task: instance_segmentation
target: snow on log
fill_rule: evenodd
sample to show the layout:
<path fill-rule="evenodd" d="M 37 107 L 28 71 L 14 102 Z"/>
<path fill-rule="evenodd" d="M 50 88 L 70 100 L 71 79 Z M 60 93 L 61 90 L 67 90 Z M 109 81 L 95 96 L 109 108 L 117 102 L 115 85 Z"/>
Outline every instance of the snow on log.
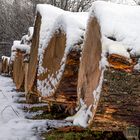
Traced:
<path fill-rule="evenodd" d="M 31 49 L 30 54 L 30 58 L 28 70 L 27 87 L 27 91 L 28 93 L 33 92 L 37 92 L 37 88 L 36 90 L 37 85 L 36 81 L 37 75 L 38 55 L 39 51 L 38 53 L 39 46 L 42 46 L 42 41 L 45 36 L 47 36 L 47 31 L 51 25 L 53 25 L 54 20 L 58 17 L 57 16 L 64 10 L 62 10 L 58 8 L 54 8 L 53 6 L 45 4 L 41 4 L 37 5 L 37 12 L 35 21 L 34 30 L 32 41 Z M 46 11 L 47 9 L 47 13 Z"/>
<path fill-rule="evenodd" d="M 4 56 L 2 56 L 1 69 L 1 73 L 5 75 L 9 75 L 10 61 L 10 57 Z"/>
<path fill-rule="evenodd" d="M 77 84 L 79 64 L 80 59 L 81 47 L 83 42 L 83 38 L 86 26 L 87 17 L 87 13 L 74 13 L 68 12 L 61 10 L 58 13 L 58 8 L 51 6 L 52 12 L 46 9 L 46 13 L 38 10 L 35 25 L 35 30 L 36 34 L 33 35 L 33 43 L 31 49 L 28 76 L 29 80 L 28 81 L 28 92 L 30 97 L 30 93 L 34 94 L 38 94 L 42 99 L 44 101 L 62 104 L 68 104 L 68 103 L 76 105 L 77 93 L 76 88 L 77 90 Z M 37 9 L 44 9 L 39 7 L 45 6 L 43 5 L 37 5 Z M 48 15 L 48 13 L 54 14 L 54 16 Z M 48 7 L 50 8 L 50 5 L 46 5 Z"/>
<path fill-rule="evenodd" d="M 130 6 L 110 3 L 99 1 L 93 3 L 90 13 L 86 36 L 82 54 L 78 78 L 78 89 L 79 111 L 72 117 L 67 118 L 67 120 L 73 120 L 74 125 L 80 125 L 84 127 L 90 126 L 94 130 L 108 131 L 117 130 L 123 130 L 134 125 L 134 126 L 140 127 L 140 104 L 139 100 L 140 80 L 140 61 L 139 57 L 140 53 L 139 48 L 140 40 L 139 36 L 140 30 L 139 26 L 140 22 L 140 6 Z"/>
<path fill-rule="evenodd" d="M 22 90 L 26 92 L 27 84 L 27 77 L 28 65 L 30 50 L 31 41 L 32 41 L 33 28 L 31 27 L 30 26 L 28 33 L 28 35 L 26 35 L 26 38 L 24 37 L 23 36 L 21 41 L 15 41 L 13 42 L 11 57 L 11 63 L 10 61 L 12 69 L 11 72 L 12 70 L 12 75 L 14 83 L 15 83 L 17 91 L 18 90 Z M 30 31 L 31 28 L 32 28 L 32 31 Z"/>

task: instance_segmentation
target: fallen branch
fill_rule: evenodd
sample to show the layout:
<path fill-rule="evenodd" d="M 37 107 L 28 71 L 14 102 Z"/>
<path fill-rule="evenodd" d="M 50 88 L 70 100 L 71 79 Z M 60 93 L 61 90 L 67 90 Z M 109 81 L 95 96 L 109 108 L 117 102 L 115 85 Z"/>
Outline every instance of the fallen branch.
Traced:
<path fill-rule="evenodd" d="M 3 112 L 9 107 L 11 108 L 18 118 L 20 118 L 19 114 L 11 105 L 7 105 L 1 112 L 1 116 L 3 116 Z"/>

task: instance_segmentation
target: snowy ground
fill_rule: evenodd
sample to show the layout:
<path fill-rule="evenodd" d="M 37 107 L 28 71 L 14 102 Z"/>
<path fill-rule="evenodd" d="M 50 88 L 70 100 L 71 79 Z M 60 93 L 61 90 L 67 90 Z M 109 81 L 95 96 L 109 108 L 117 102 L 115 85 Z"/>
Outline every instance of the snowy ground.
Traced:
<path fill-rule="evenodd" d="M 11 78 L 0 76 L 0 140 L 40 140 L 39 134 L 45 131 L 48 131 L 48 129 L 53 128 L 62 127 L 60 126 L 72 125 L 69 123 L 64 122 L 66 121 L 48 120 L 29 120 L 24 117 L 28 115 L 22 111 L 21 108 L 22 108 L 20 104 L 18 104 L 15 102 L 14 101 L 18 99 L 18 95 L 24 93 L 18 93 L 14 90 L 15 88 L 15 87 L 11 79 Z"/>

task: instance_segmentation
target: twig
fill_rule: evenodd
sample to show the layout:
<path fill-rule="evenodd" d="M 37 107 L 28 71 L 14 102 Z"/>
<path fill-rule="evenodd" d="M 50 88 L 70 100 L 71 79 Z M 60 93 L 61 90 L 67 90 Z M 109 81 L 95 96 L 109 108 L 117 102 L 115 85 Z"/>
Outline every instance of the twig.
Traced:
<path fill-rule="evenodd" d="M 0 90 L 0 91 L 7 100 L 9 99 L 7 97 L 2 90 Z"/>
<path fill-rule="evenodd" d="M 6 109 L 9 107 L 11 108 L 18 118 L 20 118 L 19 113 L 16 111 L 15 110 L 11 105 L 7 105 L 1 112 L 1 116 L 3 116 L 3 113 L 5 110 Z"/>

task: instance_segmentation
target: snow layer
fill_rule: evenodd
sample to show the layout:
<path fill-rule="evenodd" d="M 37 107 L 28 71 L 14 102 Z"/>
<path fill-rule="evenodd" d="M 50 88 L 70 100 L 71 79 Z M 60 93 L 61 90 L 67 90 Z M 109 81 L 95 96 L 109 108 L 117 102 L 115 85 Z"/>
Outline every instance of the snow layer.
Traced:
<path fill-rule="evenodd" d="M 2 60 L 5 61 L 7 59 L 9 65 L 10 60 L 10 57 L 4 56 L 2 56 Z"/>
<path fill-rule="evenodd" d="M 14 45 L 12 46 L 11 57 L 11 61 L 14 61 L 16 56 L 16 50 L 19 50 L 26 53 L 27 54 L 31 53 L 30 52 L 30 45 L 20 44 L 18 45 Z"/>
<path fill-rule="evenodd" d="M 42 67 L 43 59 L 44 52 L 48 45 L 50 40 L 56 31 L 60 29 L 65 35 L 66 33 L 66 47 L 64 56 L 61 62 L 61 67 L 57 72 L 57 77 L 54 78 L 54 75 L 50 75 L 50 80 L 46 79 L 42 81 L 39 81 L 38 79 L 38 90 L 43 94 L 41 95 L 46 96 L 54 92 L 54 89 L 58 83 L 63 73 L 65 67 L 65 63 L 67 54 L 71 47 L 77 46 L 76 45 L 76 44 L 83 41 L 83 38 L 85 31 L 87 23 L 88 13 L 83 13 L 85 12 L 79 13 L 74 13 L 66 11 L 63 10 L 53 6 L 45 4 L 41 4 L 37 5 L 37 12 L 39 12 L 42 18 L 41 19 L 40 39 L 39 43 L 38 58 L 39 60 L 38 75 L 48 72 L 46 71 L 48 70 Z M 53 84 L 53 89 L 50 85 L 50 81 L 52 86 Z"/>
<path fill-rule="evenodd" d="M 128 50 L 132 50 L 130 52 L 130 54 L 135 55 L 140 55 L 140 48 L 139 43 L 140 45 L 140 39 L 139 35 L 140 31 L 139 24 L 140 26 L 140 6 L 132 6 L 117 4 L 100 1 L 95 1 L 92 6 L 90 16 L 91 17 L 95 16 L 98 20 L 101 27 L 102 39 L 103 47 L 106 49 L 103 51 L 108 51 L 111 53 L 118 53 L 126 57 L 129 57 Z M 117 40 L 115 41 L 106 38 L 111 37 L 112 37 Z"/>
<path fill-rule="evenodd" d="M 21 40 L 21 44 L 31 45 L 31 41 L 33 36 L 34 31 L 34 27 L 29 27 L 28 32 L 28 34 L 23 36 Z"/>
<path fill-rule="evenodd" d="M 13 45 L 11 51 L 11 60 L 14 61 L 16 55 L 16 51 L 19 50 L 20 50 L 26 53 L 27 54 L 31 53 L 30 52 L 31 41 L 33 36 L 34 31 L 34 27 L 29 27 L 28 30 L 28 34 L 23 36 L 21 39 L 22 40 L 15 40 L 13 43 Z"/>
<path fill-rule="evenodd" d="M 115 3 L 120 4 L 132 5 L 134 5 L 132 6 L 137 5 L 137 0 L 136 1 L 134 0 L 110 0 L 110 1 Z"/>
<path fill-rule="evenodd" d="M 43 48 L 43 50 L 39 49 L 40 54 L 38 55 L 42 55 L 44 50 L 47 46 L 54 33 L 59 29 L 61 29 L 66 33 L 67 37 L 67 44 L 66 46 L 70 47 L 72 46 L 80 40 L 83 39 L 80 37 L 84 35 L 84 31 L 82 31 L 86 29 L 87 20 L 88 16 L 88 13 L 84 12 L 78 13 L 74 13 L 66 11 L 63 10 L 58 8 L 51 5 L 45 4 L 38 4 L 37 7 L 37 12 L 39 12 L 41 16 L 41 24 L 40 35 L 39 48 Z M 43 57 L 39 57 L 40 59 Z"/>
<path fill-rule="evenodd" d="M 14 90 L 12 89 L 15 89 L 15 85 L 13 83 L 12 79 L 5 77 L 0 76 L 0 118 L 0 140 L 40 140 L 39 134 L 42 132 L 48 131 L 51 128 L 56 128 L 64 126 L 68 126 L 72 124 L 65 121 L 49 120 L 33 120 L 25 119 L 26 114 L 19 109 L 19 104 L 15 103 L 14 102 L 14 98 L 20 96 L 18 95 L 23 93 L 18 93 Z"/>
<path fill-rule="evenodd" d="M 82 104 L 79 110 L 75 115 L 71 117 L 67 117 L 66 120 L 69 121 L 73 121 L 73 124 L 77 126 L 81 126 L 85 128 L 88 126 L 88 122 L 89 120 L 92 116 L 91 108 L 92 106 L 91 104 L 88 108 L 86 104 Z"/>

